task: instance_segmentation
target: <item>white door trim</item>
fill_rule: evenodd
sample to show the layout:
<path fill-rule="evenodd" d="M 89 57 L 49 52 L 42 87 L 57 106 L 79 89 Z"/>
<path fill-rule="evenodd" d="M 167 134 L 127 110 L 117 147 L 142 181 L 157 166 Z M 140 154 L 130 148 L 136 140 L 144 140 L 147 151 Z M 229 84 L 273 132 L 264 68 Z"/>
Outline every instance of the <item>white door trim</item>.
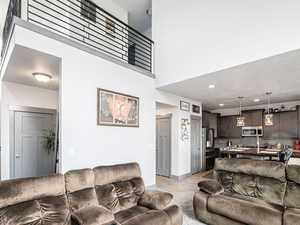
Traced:
<path fill-rule="evenodd" d="M 10 156 L 9 163 L 10 171 L 9 175 L 11 179 L 15 177 L 15 112 L 21 112 L 36 113 L 53 115 L 55 119 L 57 117 L 56 113 L 57 111 L 53 109 L 40 108 L 23 106 L 9 106 L 9 146 Z"/>

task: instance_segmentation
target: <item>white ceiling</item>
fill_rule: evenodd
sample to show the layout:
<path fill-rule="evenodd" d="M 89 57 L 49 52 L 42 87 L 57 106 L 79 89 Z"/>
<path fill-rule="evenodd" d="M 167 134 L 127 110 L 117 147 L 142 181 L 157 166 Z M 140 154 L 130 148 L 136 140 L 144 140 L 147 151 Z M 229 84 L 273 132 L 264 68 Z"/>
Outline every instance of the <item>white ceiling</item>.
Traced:
<path fill-rule="evenodd" d="M 151 27 L 151 23 L 152 21 L 151 17 L 146 14 L 146 10 L 151 8 L 152 4 L 152 0 L 112 0 L 115 2 L 123 8 L 129 11 L 129 25 L 141 32 L 143 32 L 147 30 L 147 29 Z"/>
<path fill-rule="evenodd" d="M 257 103 L 253 101 L 256 97 L 262 100 L 259 104 L 262 104 L 266 103 L 265 93 L 269 91 L 273 92 L 271 100 L 275 103 L 300 100 L 300 50 L 298 50 L 276 56 L 253 62 L 232 68 L 201 76 L 159 88 L 161 90 L 167 91 L 181 96 L 197 100 L 202 101 L 204 108 L 211 110 L 220 108 L 219 104 L 222 103 L 226 105 L 222 108 L 231 108 L 239 106 L 238 96 L 245 96 L 244 105 L 248 106 L 257 105 Z M 216 87 L 215 89 L 209 89 L 208 86 L 213 83 Z"/>
<path fill-rule="evenodd" d="M 4 81 L 14 82 L 26 85 L 55 90 L 59 89 L 59 77 L 60 59 L 54 56 L 49 55 L 44 53 L 17 45 L 14 49 L 3 78 Z M 40 72 L 48 74 L 52 76 L 52 79 L 47 83 L 42 83 L 34 79 L 32 73 L 36 72 Z"/>

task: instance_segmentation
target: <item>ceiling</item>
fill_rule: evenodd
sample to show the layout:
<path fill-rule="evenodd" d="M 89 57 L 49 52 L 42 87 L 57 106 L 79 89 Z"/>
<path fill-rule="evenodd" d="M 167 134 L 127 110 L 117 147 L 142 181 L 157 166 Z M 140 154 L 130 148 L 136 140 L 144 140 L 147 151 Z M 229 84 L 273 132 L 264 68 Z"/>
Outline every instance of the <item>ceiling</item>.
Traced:
<path fill-rule="evenodd" d="M 59 88 L 59 77 L 60 59 L 54 56 L 49 55 L 35 50 L 16 45 L 14 49 L 3 78 L 4 82 L 5 81 L 13 82 L 47 89 L 56 90 Z M 47 83 L 42 83 L 34 79 L 32 73 L 36 72 L 40 72 L 48 74 L 52 76 L 52 79 Z"/>
<path fill-rule="evenodd" d="M 112 0 L 115 2 L 123 8 L 129 11 L 129 25 L 141 32 L 143 32 L 150 28 L 152 20 L 151 17 L 146 14 L 146 10 L 150 9 L 152 5 L 152 0 Z"/>
<path fill-rule="evenodd" d="M 238 66 L 209 74 L 204 75 L 191 79 L 158 88 L 160 89 L 181 96 L 197 100 L 202 101 L 204 108 L 209 110 L 238 107 L 239 105 L 238 97 L 241 96 L 245 97 L 242 103 L 246 106 L 250 106 L 267 103 L 265 93 L 269 91 L 273 92 L 271 99 L 272 103 L 278 103 L 288 101 L 295 101 L 300 100 L 300 50 L 298 50 L 267 58 L 257 61 Z M 212 89 L 207 88 L 210 84 L 214 84 L 216 88 Z M 257 98 L 261 100 L 259 103 L 253 101 Z M 223 103 L 223 107 L 218 106 Z"/>

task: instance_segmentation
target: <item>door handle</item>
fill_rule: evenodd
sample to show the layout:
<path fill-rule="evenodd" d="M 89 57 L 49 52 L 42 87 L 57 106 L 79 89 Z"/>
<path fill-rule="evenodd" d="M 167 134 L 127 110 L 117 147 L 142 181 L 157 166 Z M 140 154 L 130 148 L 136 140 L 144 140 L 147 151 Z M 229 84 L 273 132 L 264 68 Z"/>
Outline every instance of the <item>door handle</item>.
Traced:
<path fill-rule="evenodd" d="M 20 154 L 16 154 L 15 156 L 17 159 L 21 158 L 21 155 Z"/>

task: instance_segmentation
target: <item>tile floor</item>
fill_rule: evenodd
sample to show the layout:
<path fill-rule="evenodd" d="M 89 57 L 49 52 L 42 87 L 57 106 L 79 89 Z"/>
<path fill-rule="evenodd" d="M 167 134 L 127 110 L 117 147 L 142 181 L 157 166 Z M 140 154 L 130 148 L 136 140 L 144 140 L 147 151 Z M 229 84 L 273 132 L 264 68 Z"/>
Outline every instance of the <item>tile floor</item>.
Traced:
<path fill-rule="evenodd" d="M 169 192 L 173 194 L 174 196 L 173 203 L 177 204 L 178 205 L 182 208 L 184 215 L 184 220 L 183 225 L 206 225 L 204 224 L 199 221 L 194 217 L 193 208 L 192 203 L 193 205 L 193 197 L 194 193 L 197 189 L 197 185 L 200 180 L 205 178 L 209 178 L 211 174 L 211 172 L 205 172 L 203 173 L 199 173 L 192 176 L 186 178 L 180 181 L 158 176 L 156 179 L 156 187 L 160 190 Z"/>

